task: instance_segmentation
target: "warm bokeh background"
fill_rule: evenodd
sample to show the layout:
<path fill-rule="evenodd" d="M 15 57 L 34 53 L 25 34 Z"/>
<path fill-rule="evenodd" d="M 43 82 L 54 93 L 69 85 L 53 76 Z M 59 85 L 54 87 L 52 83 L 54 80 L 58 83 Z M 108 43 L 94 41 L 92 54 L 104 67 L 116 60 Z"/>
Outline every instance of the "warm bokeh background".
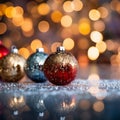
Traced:
<path fill-rule="evenodd" d="M 80 66 L 85 66 L 92 62 L 97 63 L 102 63 L 114 65 L 120 65 L 120 1 L 118 0 L 59 0 L 4 0 L 0 0 L 0 39 L 4 45 L 8 48 L 12 45 L 16 45 L 19 50 L 19 53 L 23 55 L 26 59 L 31 53 L 35 52 L 36 48 L 40 47 L 44 48 L 46 53 L 51 54 L 49 53 L 55 52 L 57 46 L 63 45 L 67 51 L 71 52 L 76 57 L 78 61 Z"/>

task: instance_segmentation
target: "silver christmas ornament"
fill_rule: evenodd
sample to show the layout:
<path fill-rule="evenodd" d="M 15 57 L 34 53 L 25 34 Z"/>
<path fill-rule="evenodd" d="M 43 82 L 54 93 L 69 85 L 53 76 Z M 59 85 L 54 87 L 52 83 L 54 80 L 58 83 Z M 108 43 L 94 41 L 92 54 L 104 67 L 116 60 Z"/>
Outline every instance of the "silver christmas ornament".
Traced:
<path fill-rule="evenodd" d="M 44 76 L 43 69 L 43 65 L 45 61 L 48 56 L 45 52 L 44 54 L 44 49 L 42 48 L 38 48 L 35 53 L 31 54 L 27 60 L 26 63 L 25 70 L 26 74 L 28 77 L 29 78 L 33 81 L 36 82 L 45 82 L 46 81 L 46 77 Z"/>

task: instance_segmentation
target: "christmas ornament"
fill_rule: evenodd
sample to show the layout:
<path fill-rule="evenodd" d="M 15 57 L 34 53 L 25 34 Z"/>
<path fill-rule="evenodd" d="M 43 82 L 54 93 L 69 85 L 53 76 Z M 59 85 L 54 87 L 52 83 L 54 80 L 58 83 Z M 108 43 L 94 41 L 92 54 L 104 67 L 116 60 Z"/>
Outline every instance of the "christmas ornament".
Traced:
<path fill-rule="evenodd" d="M 65 48 L 61 46 L 59 47 L 58 47 L 56 52 L 51 54 L 46 60 L 44 64 L 44 73 L 46 77 L 47 77 L 50 82 L 56 85 L 66 85 L 70 83 L 72 81 L 73 81 L 76 76 L 77 72 L 77 61 L 73 55 L 71 53 L 65 52 Z"/>
<path fill-rule="evenodd" d="M 0 59 L 7 55 L 9 52 L 9 51 L 4 45 L 3 47 L 1 40 L 0 42 Z"/>
<path fill-rule="evenodd" d="M 18 53 L 18 49 L 14 46 L 12 46 L 11 49 L 11 53 L 2 58 L 0 66 L 0 74 L 2 81 L 7 82 L 16 82 L 18 81 L 25 75 L 24 68 L 26 60 L 20 55 Z"/>
<path fill-rule="evenodd" d="M 45 52 L 44 54 L 44 49 L 42 48 L 38 48 L 36 51 L 36 53 L 34 53 L 31 55 L 29 57 L 26 62 L 25 71 L 28 77 L 35 82 L 45 82 L 46 80 L 46 78 L 43 71 L 43 65 L 45 61 L 48 56 Z"/>

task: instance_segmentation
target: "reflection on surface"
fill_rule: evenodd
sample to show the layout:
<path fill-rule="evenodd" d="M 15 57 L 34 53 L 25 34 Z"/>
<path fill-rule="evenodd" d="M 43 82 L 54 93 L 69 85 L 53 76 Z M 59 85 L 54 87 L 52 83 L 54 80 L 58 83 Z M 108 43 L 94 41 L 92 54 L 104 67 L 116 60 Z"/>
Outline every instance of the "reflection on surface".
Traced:
<path fill-rule="evenodd" d="M 56 86 L 52 85 L 48 82 L 44 83 L 15 83 L 17 84 L 11 83 L 0 83 L 0 120 L 119 120 L 120 118 L 120 110 L 119 112 L 120 106 L 119 107 L 120 101 L 120 84 L 119 77 L 120 69 L 115 67 L 101 66 L 91 66 L 91 67 L 80 69 L 79 73 L 76 79 L 70 84 L 66 86 Z"/>
<path fill-rule="evenodd" d="M 32 109 L 34 114 L 36 114 L 36 117 L 37 115 L 39 120 L 41 118 L 42 119 L 45 115 L 47 111 L 46 106 L 45 108 L 44 98 L 45 100 L 45 95 L 42 93 L 37 94 L 39 95 L 33 94 L 27 97 L 27 103 L 30 108 L 31 109 Z"/>
<path fill-rule="evenodd" d="M 68 115 L 75 110 L 76 105 L 76 101 L 74 96 L 76 95 L 73 94 L 69 95 L 63 92 L 59 92 L 61 93 L 57 93 L 56 95 L 48 95 L 48 96 L 45 100 L 46 107 L 52 116 L 56 117 L 54 118 L 57 119 L 64 120 L 66 115 Z M 52 111 L 51 109 L 52 107 Z"/>

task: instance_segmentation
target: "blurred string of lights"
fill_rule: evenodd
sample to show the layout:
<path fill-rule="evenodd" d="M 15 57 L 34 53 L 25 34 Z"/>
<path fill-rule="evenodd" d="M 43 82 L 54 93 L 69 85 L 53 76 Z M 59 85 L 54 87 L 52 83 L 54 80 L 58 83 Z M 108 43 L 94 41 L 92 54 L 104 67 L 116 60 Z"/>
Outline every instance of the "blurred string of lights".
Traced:
<path fill-rule="evenodd" d="M 97 0 L 66 0 L 68 1 L 60 0 L 52 0 L 54 1 L 48 0 L 47 1 L 41 0 L 34 0 L 26 1 L 23 6 L 23 0 L 16 2 L 13 0 L 4 2 L 6 1 L 0 3 L 0 38 L 5 46 L 8 48 L 13 44 L 19 48 L 19 53 L 26 58 L 32 53 L 35 52 L 36 48 L 41 47 L 45 48 L 45 52 L 50 53 L 55 51 L 57 46 L 63 45 L 66 49 L 74 54 L 78 61 L 80 66 L 86 66 L 91 62 L 110 63 L 113 65 L 120 65 L 120 49 L 119 34 L 120 30 L 119 26 L 120 2 L 119 0 L 95 1 Z"/>

